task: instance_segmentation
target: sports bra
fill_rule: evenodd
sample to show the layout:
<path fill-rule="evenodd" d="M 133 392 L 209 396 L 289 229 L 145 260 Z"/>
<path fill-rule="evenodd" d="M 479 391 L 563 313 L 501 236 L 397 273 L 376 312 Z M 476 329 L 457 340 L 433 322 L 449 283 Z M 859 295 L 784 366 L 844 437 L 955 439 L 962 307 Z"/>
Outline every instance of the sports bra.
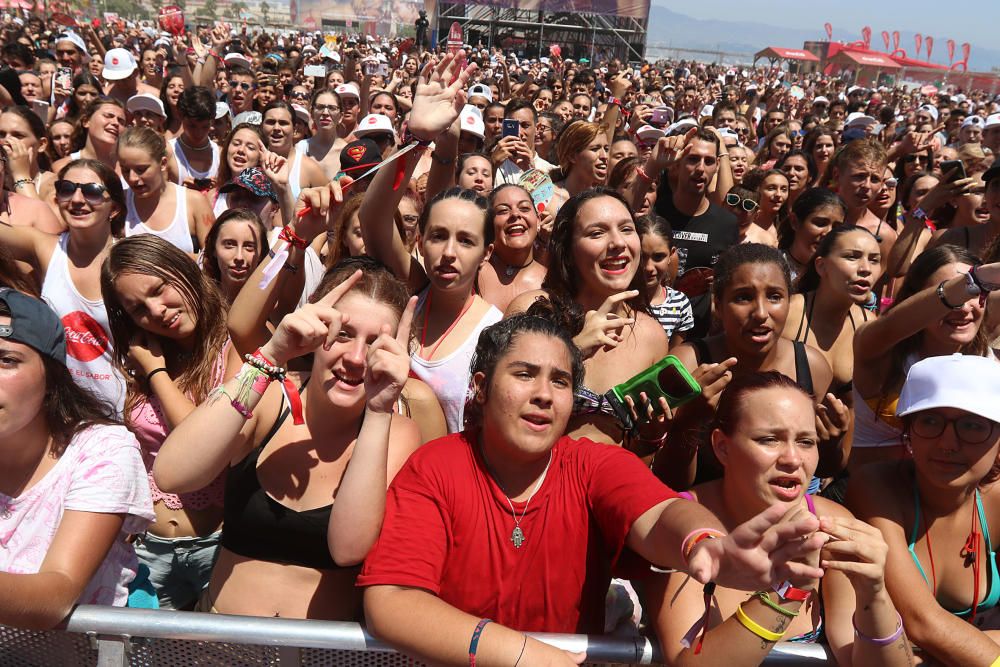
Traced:
<path fill-rule="evenodd" d="M 801 341 L 793 340 L 793 344 L 795 360 L 796 383 L 811 396 L 815 396 L 814 387 L 805 344 Z M 690 341 L 695 348 L 699 364 L 704 363 L 713 363 L 709 346 L 705 338 Z"/>
<path fill-rule="evenodd" d="M 317 508 L 301 511 L 290 509 L 273 498 L 262 488 L 257 473 L 257 465 L 261 452 L 291 412 L 282 399 L 283 410 L 261 444 L 244 459 L 229 469 L 225 487 L 224 520 L 221 541 L 223 547 L 241 556 L 262 561 L 296 565 L 323 570 L 344 570 L 352 568 L 338 566 L 333 560 L 328 547 L 327 536 L 332 504 Z"/>
<path fill-rule="evenodd" d="M 815 628 L 808 632 L 789 638 L 781 639 L 785 641 L 799 643 L 817 643 L 822 636 L 823 630 L 823 620 L 825 612 L 822 596 L 822 587 L 817 590 L 817 597 L 820 608 L 819 618 Z M 804 495 L 808 510 L 815 516 L 819 517 L 815 507 L 814 499 L 811 495 Z M 696 498 L 689 492 L 684 491 L 676 493 L 678 497 L 697 502 Z"/>
<path fill-rule="evenodd" d="M 809 294 L 803 294 L 804 305 L 799 325 L 794 338 L 795 341 L 800 341 L 800 336 L 803 344 L 807 343 L 816 301 L 815 293 L 810 303 L 809 298 Z M 849 380 L 841 385 L 830 388 L 830 392 L 840 396 L 850 392 L 853 388 L 853 382 Z M 848 317 L 852 327 L 852 331 L 856 331 L 856 324 L 853 318 L 853 314 L 848 310 Z M 867 322 L 869 317 L 866 309 L 862 308 L 863 322 Z M 809 307 L 805 307 L 807 303 Z"/>
<path fill-rule="evenodd" d="M 978 488 L 975 492 L 976 509 L 979 519 L 982 533 L 985 543 L 986 551 L 989 555 L 990 568 L 987 577 L 987 590 L 985 598 L 976 608 L 977 613 L 982 612 L 997 606 L 1000 601 L 1000 573 L 997 566 L 995 553 L 992 547 L 987 519 L 983 506 L 980 493 Z M 909 538 L 908 547 L 911 557 L 926 583 L 930 583 L 915 551 L 915 546 L 921 521 L 921 505 L 918 485 L 914 484 L 914 498 L 915 518 L 914 525 Z M 962 611 L 948 611 L 956 616 L 964 618 L 972 613 L 972 607 Z"/>

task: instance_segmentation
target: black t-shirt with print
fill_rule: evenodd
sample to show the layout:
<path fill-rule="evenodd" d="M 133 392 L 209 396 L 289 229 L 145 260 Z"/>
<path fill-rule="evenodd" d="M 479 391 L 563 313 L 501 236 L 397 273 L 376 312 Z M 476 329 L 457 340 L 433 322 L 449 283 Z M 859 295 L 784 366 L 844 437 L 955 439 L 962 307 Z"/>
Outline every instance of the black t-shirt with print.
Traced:
<path fill-rule="evenodd" d="M 689 294 L 695 322 L 694 328 L 686 333 L 686 338 L 693 339 L 701 338 L 707 335 L 711 322 L 711 293 L 703 287 L 698 287 L 709 273 L 724 250 L 738 243 L 739 231 L 737 219 L 732 213 L 713 204 L 701 215 L 691 216 L 678 211 L 674 205 L 667 179 L 663 179 L 658 194 L 655 209 L 657 214 L 667 219 L 673 230 L 673 244 L 677 248 L 678 264 L 677 280 L 674 287 Z"/>

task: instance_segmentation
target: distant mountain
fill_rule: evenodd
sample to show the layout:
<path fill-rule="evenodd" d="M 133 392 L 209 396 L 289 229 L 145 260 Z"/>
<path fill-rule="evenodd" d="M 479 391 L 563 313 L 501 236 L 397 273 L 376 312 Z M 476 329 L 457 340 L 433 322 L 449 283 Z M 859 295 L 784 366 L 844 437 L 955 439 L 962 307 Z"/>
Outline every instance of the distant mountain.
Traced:
<path fill-rule="evenodd" d="M 780 46 L 788 48 L 801 48 L 804 41 L 823 39 L 827 37 L 820 27 L 815 30 L 782 27 L 758 22 L 720 19 L 707 20 L 693 18 L 658 5 L 652 4 L 650 12 L 647 40 L 647 52 L 655 58 L 658 48 L 683 48 L 746 54 L 750 55 L 768 46 Z M 1000 65 L 1000 50 L 984 48 L 974 44 L 970 59 L 970 70 L 987 71 Z M 835 28 L 833 38 L 840 41 L 857 41 L 860 37 L 859 30 L 851 33 Z M 947 64 L 944 39 L 935 45 L 934 61 Z M 901 46 L 909 51 L 913 49 L 914 33 L 901 32 Z M 872 48 L 879 48 L 882 44 L 880 33 L 876 32 L 872 39 Z M 706 59 L 711 56 L 691 55 L 697 59 Z"/>

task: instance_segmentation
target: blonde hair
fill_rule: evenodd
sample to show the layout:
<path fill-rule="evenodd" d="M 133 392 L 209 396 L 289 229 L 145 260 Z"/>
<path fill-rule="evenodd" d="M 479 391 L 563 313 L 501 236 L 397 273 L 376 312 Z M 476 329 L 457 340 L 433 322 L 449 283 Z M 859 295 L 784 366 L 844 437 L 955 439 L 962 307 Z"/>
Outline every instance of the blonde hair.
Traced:
<path fill-rule="evenodd" d="M 160 161 L 166 157 L 166 142 L 163 136 L 149 127 L 133 126 L 125 129 L 119 137 L 117 147 L 119 151 L 126 147 L 143 149 L 153 160 Z"/>

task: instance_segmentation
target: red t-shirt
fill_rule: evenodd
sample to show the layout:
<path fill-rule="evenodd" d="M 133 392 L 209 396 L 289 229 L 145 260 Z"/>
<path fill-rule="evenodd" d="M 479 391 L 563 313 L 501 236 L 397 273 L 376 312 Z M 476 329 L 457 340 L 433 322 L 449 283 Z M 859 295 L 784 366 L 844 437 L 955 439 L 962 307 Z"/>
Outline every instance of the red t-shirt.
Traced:
<path fill-rule="evenodd" d="M 621 448 L 563 436 L 554 446 L 549 470 L 520 523 L 525 538 L 521 549 L 515 549 L 510 538 L 515 525 L 508 501 L 484 466 L 474 432 L 452 434 L 422 446 L 409 459 L 390 485 L 381 535 L 368 556 L 357 582 L 359 586 L 396 585 L 425 589 L 460 610 L 521 630 L 569 633 L 602 633 L 605 599 L 613 568 L 624 555 L 626 537 L 635 520 L 650 508 L 677 495 L 659 481 L 635 455 Z M 519 518 L 526 504 L 513 503 Z"/>

